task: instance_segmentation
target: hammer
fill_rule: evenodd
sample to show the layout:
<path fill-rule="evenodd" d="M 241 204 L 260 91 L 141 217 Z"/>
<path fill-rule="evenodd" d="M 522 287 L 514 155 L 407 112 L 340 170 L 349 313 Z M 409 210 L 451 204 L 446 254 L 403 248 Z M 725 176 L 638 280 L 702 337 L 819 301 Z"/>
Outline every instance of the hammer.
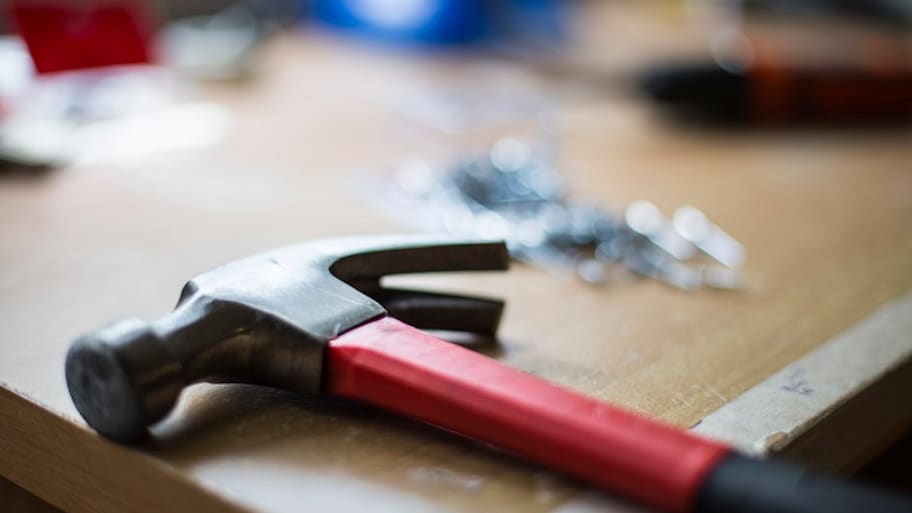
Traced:
<path fill-rule="evenodd" d="M 76 408 L 91 427 L 107 438 L 124 443 L 142 440 L 148 428 L 172 410 L 183 388 L 195 382 L 240 382 L 276 387 L 307 395 L 328 394 L 373 404 L 495 446 L 656 508 L 674 513 L 769 512 L 787 513 L 910 512 L 912 502 L 784 463 L 757 460 L 737 454 L 732 448 L 549 383 L 417 329 L 461 331 L 494 336 L 504 307 L 498 300 L 387 288 L 381 284 L 382 276 L 417 272 L 505 270 L 509 264 L 506 248 L 501 241 L 471 241 L 421 236 L 387 236 L 317 240 L 241 259 L 197 276 L 185 285 L 175 311 L 156 321 L 122 320 L 79 338 L 70 348 L 65 363 L 67 385 Z"/>

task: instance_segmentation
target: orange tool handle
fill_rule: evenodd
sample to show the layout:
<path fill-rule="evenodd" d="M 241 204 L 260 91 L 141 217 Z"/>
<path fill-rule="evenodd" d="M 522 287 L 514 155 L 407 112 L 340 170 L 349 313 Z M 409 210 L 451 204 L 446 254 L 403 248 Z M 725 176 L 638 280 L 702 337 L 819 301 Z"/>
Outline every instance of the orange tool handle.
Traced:
<path fill-rule="evenodd" d="M 666 511 L 682 513 L 693 510 L 697 493 L 709 472 L 731 451 L 729 447 L 562 388 L 459 346 L 441 340 L 387 316 L 354 329 L 328 343 L 326 391 L 331 394 L 359 400 L 421 420 L 486 443 Z"/>

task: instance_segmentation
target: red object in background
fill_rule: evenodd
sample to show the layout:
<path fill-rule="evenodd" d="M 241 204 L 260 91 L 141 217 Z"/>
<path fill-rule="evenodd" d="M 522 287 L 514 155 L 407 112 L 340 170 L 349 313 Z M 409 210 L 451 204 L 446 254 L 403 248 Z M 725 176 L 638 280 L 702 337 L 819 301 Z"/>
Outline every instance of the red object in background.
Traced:
<path fill-rule="evenodd" d="M 353 329 L 328 343 L 326 391 L 333 395 L 360 400 L 422 420 L 499 447 L 667 511 L 682 513 L 693 510 L 697 493 L 710 471 L 732 450 L 726 446 L 559 387 L 457 345 L 445 342 L 388 316 Z"/>
<path fill-rule="evenodd" d="M 152 59 L 151 44 L 151 30 L 144 7 L 138 1 L 102 2 L 52 2 L 44 0 L 13 0 L 12 5 L 13 17 L 32 57 L 37 73 L 44 73 L 118 65 L 150 63 Z"/>

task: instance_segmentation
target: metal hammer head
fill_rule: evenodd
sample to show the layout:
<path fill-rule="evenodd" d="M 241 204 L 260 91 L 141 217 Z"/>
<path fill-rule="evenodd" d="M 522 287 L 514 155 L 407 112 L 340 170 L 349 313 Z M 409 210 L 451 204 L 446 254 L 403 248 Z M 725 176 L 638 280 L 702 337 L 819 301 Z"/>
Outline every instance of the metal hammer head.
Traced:
<path fill-rule="evenodd" d="M 380 282 L 384 275 L 441 271 L 502 270 L 508 266 L 506 247 L 501 241 L 474 241 L 422 236 L 384 236 L 320 240 L 267 252 L 227 264 L 196 277 L 185 285 L 175 311 L 157 321 L 123 320 L 77 339 L 66 358 L 66 380 L 72 399 L 87 423 L 102 435 L 120 441 L 135 441 L 172 409 L 182 388 L 197 381 L 259 383 L 308 394 L 320 393 L 325 343 L 346 331 L 383 315 L 393 315 L 420 328 L 495 334 L 504 303 L 496 300 L 384 288 Z"/>

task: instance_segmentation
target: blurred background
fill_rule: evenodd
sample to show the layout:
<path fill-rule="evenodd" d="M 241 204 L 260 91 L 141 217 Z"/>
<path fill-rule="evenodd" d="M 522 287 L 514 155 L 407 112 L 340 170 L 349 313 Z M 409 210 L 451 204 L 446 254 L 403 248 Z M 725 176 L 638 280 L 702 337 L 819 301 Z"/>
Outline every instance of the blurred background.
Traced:
<path fill-rule="evenodd" d="M 604 162 L 607 168 L 638 166 L 684 167 L 700 158 L 669 162 L 637 160 L 628 142 L 638 138 L 694 143 L 690 147 L 723 155 L 752 140 L 774 146 L 781 141 L 809 141 L 813 148 L 839 147 L 845 140 L 906 138 L 912 114 L 911 2 L 900 0 L 850 1 L 699 0 L 650 2 L 530 0 L 426 0 L 200 1 L 196 2 L 15 0 L 7 2 L 4 39 L 0 42 L 0 163 L 8 173 L 37 175 L 56 169 L 137 162 L 209 148 L 254 144 L 264 135 L 251 124 L 233 121 L 239 107 L 253 109 L 274 124 L 271 136 L 283 140 L 275 159 L 313 162 L 317 155 L 306 150 L 319 139 L 296 133 L 294 119 L 322 120 L 326 140 L 360 148 L 321 164 L 364 170 L 356 187 L 381 192 L 362 196 L 391 218 L 417 229 L 505 237 L 517 259 L 573 272 L 592 284 L 610 281 L 606 262 L 679 288 L 739 288 L 746 248 L 697 208 L 676 201 L 667 213 L 656 206 L 672 202 L 654 175 L 633 182 L 605 177 L 611 191 L 573 178 L 572 148 L 579 138 L 566 137 L 565 126 L 579 127 L 596 118 L 613 128 L 604 140 L 625 159 Z M 586 188 L 610 203 L 614 212 L 569 197 Z M 710 269 L 689 267 L 690 258 L 703 252 L 717 265 Z M 300 91 L 263 92 L 278 82 Z M 269 117 L 278 103 L 285 116 Z M 656 195 L 643 200 L 644 185 Z"/>
<path fill-rule="evenodd" d="M 554 124 L 554 119 L 543 120 L 557 103 L 624 97 L 649 109 L 650 116 L 681 124 L 679 130 L 722 126 L 726 129 L 881 126 L 907 125 L 910 117 L 910 36 L 912 2 L 901 0 L 852 1 L 848 0 L 703 0 L 646 2 L 531 0 L 333 0 L 253 2 L 206 1 L 83 1 L 15 0 L 6 2 L 0 58 L 0 152 L 6 161 L 41 165 L 80 162 L 97 153 L 89 139 L 104 140 L 103 129 L 83 130 L 96 121 L 116 119 L 193 100 L 196 83 L 256 81 L 264 65 L 259 49 L 277 37 L 305 37 L 340 50 L 337 58 L 368 63 L 364 77 L 384 66 L 424 70 L 418 80 L 376 79 L 376 84 L 364 83 L 365 94 L 386 94 L 377 89 L 391 87 L 389 113 L 427 129 L 430 135 L 451 135 L 445 146 L 499 131 L 512 135 L 515 124 Z M 117 153 L 160 151 L 154 148 L 208 143 L 200 136 L 191 141 L 136 142 Z M 216 132 L 215 110 L 186 113 L 185 117 Z M 72 129 L 80 133 L 80 149 L 64 142 Z M 333 73 L 317 68 L 313 74 Z"/>

